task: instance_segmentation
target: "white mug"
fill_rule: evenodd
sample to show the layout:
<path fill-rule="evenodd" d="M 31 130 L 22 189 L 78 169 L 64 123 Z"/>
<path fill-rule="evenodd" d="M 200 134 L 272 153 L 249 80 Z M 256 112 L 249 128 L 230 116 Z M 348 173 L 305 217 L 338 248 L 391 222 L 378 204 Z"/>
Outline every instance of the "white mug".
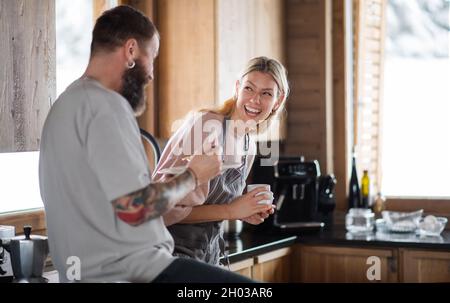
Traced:
<path fill-rule="evenodd" d="M 266 190 L 257 194 L 258 195 L 267 194 L 271 196 L 271 199 L 267 200 L 262 200 L 257 203 L 260 204 L 264 204 L 271 205 L 273 201 L 273 194 L 270 189 L 270 185 L 268 184 L 251 184 L 247 186 L 247 192 L 249 192 L 257 188 L 262 187 Z"/>

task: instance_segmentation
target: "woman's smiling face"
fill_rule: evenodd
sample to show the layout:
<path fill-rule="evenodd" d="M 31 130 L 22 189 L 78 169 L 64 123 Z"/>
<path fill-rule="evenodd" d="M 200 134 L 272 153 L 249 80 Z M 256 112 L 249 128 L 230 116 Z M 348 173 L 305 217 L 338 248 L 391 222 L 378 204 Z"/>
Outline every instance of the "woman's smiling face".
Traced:
<path fill-rule="evenodd" d="M 245 122 L 253 119 L 257 124 L 267 119 L 272 112 L 277 109 L 282 99 L 280 95 L 279 89 L 277 84 L 271 75 L 267 73 L 257 71 L 253 71 L 244 76 L 241 80 L 236 82 L 237 100 L 236 107 L 232 117 L 233 120 L 241 120 Z"/>

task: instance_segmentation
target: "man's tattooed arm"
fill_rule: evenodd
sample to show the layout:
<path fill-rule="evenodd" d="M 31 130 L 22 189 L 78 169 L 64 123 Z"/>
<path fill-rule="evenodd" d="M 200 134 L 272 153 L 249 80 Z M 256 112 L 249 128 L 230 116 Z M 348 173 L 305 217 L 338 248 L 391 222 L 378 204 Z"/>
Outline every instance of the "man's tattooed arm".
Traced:
<path fill-rule="evenodd" d="M 112 202 L 115 211 L 118 218 L 127 223 L 134 226 L 137 226 L 156 217 L 160 216 L 170 209 L 180 200 L 190 192 L 195 189 L 197 181 L 195 175 L 192 170 L 188 169 L 187 171 L 165 183 L 152 183 L 145 188 L 139 191 L 120 198 Z"/>

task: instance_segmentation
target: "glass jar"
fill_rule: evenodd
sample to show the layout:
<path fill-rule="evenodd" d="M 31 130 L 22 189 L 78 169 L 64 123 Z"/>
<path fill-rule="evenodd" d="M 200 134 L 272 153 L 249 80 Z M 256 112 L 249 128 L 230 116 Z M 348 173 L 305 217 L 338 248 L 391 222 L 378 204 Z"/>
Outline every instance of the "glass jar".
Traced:
<path fill-rule="evenodd" d="M 348 232 L 354 233 L 371 232 L 374 228 L 374 214 L 371 209 L 363 208 L 351 208 L 346 216 L 346 228 Z"/>

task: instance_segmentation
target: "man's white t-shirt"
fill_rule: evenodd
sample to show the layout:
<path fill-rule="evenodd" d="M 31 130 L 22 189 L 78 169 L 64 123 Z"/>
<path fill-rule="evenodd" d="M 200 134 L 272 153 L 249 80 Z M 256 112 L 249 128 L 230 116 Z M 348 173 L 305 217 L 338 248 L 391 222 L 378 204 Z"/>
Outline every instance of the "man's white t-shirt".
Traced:
<path fill-rule="evenodd" d="M 69 86 L 52 107 L 44 125 L 41 142 L 39 167 L 40 189 L 45 208 L 51 257 L 60 277 L 60 281 L 65 282 L 77 274 L 77 259 L 80 263 L 81 281 L 115 281 L 150 282 L 174 260 L 172 256 L 174 242 L 161 217 L 151 220 L 136 227 L 131 226 L 118 219 L 112 206 L 111 201 L 148 186 L 151 180 L 147 159 L 141 140 L 139 129 L 130 104 L 121 95 L 105 88 L 97 81 L 87 78 L 81 78 Z"/>

